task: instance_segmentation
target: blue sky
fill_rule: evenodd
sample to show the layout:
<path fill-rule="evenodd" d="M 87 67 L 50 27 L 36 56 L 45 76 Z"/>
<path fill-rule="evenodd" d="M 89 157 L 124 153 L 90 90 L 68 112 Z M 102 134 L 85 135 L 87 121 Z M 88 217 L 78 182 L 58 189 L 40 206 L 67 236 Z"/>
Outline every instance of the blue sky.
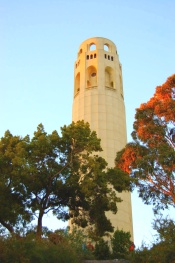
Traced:
<path fill-rule="evenodd" d="M 174 32 L 175 24 L 175 18 L 174 14 L 175 6 L 175 0 L 93 0 L 29 0 L 0 0 L 0 138 L 4 135 L 5 130 L 9 129 L 12 134 L 24 136 L 27 134 L 32 135 L 39 123 L 43 123 L 45 130 L 49 133 L 56 129 L 59 130 L 61 126 L 70 124 L 72 116 L 74 63 L 80 44 L 88 38 L 96 36 L 108 38 L 116 44 L 123 71 L 123 79 L 125 99 L 128 141 L 130 142 L 135 110 L 142 102 L 147 102 L 154 93 L 155 87 L 164 83 L 169 76 L 175 73 L 175 36 Z M 152 208 L 144 205 L 135 192 L 132 196 L 133 200 L 133 213 L 134 233 L 136 246 L 140 246 L 143 240 L 148 244 L 152 239 L 153 232 L 151 224 L 154 218 Z M 51 222 L 50 228 L 57 227 L 57 222 L 47 218 L 45 222 Z"/>

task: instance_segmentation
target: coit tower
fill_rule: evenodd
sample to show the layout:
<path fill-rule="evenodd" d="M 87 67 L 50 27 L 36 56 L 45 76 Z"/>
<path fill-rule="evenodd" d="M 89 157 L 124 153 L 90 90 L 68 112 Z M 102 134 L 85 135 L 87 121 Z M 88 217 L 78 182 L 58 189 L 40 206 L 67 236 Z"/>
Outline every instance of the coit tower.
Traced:
<path fill-rule="evenodd" d="M 100 155 L 107 161 L 109 167 L 114 167 L 114 162 L 117 152 L 124 148 L 127 142 L 126 129 L 126 123 L 124 97 L 122 79 L 122 69 L 115 44 L 108 39 L 100 37 L 96 37 L 85 40 L 80 46 L 74 68 L 74 92 L 73 105 L 72 120 L 75 122 L 82 120 L 89 123 L 91 130 L 95 130 L 97 132 L 97 136 L 101 139 L 101 144 L 103 151 Z M 107 215 L 115 229 L 119 229 L 125 231 L 130 232 L 133 240 L 132 214 L 131 201 L 131 194 L 127 192 L 120 193 L 122 194 L 117 193 L 123 201 L 117 204 L 118 210 L 117 215 L 107 211 Z"/>

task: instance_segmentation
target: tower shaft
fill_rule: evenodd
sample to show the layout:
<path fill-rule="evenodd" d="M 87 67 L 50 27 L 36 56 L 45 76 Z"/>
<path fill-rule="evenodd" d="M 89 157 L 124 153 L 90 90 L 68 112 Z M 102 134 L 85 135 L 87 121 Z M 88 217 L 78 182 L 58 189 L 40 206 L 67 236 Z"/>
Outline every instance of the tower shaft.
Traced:
<path fill-rule="evenodd" d="M 116 156 L 116 152 L 120 151 L 127 144 L 125 110 L 122 77 L 122 70 L 115 44 L 111 41 L 105 38 L 96 37 L 88 39 L 81 44 L 78 53 L 77 59 L 75 63 L 74 78 L 74 96 L 72 118 L 73 121 L 84 120 L 90 124 L 91 130 L 95 130 L 97 132 L 97 136 L 101 139 L 101 144 L 103 151 L 100 155 L 107 161 L 109 167 L 114 167 L 114 161 Z M 127 192 L 120 193 L 122 194 L 116 193 L 123 201 L 117 204 L 118 210 L 116 216 L 108 211 L 107 215 L 115 229 L 122 229 L 131 233 L 133 239 L 132 217 L 131 200 L 131 194 Z"/>

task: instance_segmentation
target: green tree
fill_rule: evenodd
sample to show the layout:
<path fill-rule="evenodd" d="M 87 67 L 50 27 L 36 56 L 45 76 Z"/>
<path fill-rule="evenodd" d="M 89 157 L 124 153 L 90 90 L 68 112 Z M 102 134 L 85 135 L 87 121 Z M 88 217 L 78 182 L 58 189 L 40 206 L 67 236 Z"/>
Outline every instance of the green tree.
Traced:
<path fill-rule="evenodd" d="M 127 257 L 129 253 L 129 249 L 131 244 L 131 239 L 130 241 L 131 236 L 129 232 L 125 232 L 122 230 L 116 230 L 111 240 L 112 246 L 112 255 L 114 259 L 116 258 L 118 259 L 123 258 L 127 258 Z"/>
<path fill-rule="evenodd" d="M 96 153 L 102 151 L 99 140 L 95 132 L 90 130 L 89 124 L 79 120 L 79 122 L 70 124 L 61 128 L 61 137 L 55 130 L 50 134 L 46 133 L 42 124 L 38 125 L 37 129 L 32 139 L 28 136 L 18 139 L 15 151 L 9 147 L 9 142 L 4 147 L 4 154 L 8 150 L 10 158 L 11 172 L 7 173 L 9 163 L 4 163 L 1 172 L 2 179 L 6 174 L 6 181 L 2 182 L 3 187 L 7 187 L 3 185 L 10 181 L 9 190 L 9 198 L 15 194 L 19 194 L 21 202 L 19 206 L 22 210 L 21 214 L 25 220 L 25 215 L 30 215 L 37 216 L 38 220 L 37 227 L 37 235 L 40 237 L 42 233 L 42 224 L 43 216 L 51 210 L 58 219 L 65 220 L 71 219 L 73 223 L 79 226 L 89 228 L 94 236 L 102 236 L 108 231 L 114 231 L 111 223 L 105 214 L 105 211 L 117 212 L 117 207 L 116 203 L 122 200 L 116 196 L 114 189 L 120 192 L 123 190 L 130 191 L 130 181 L 129 177 L 126 173 L 124 177 L 124 182 L 120 185 L 121 179 L 117 169 L 107 169 L 107 164 L 105 160 Z M 9 221 L 9 214 L 7 213 L 6 223 Z M 6 137 L 0 139 L 2 144 Z M 12 140 L 17 137 L 10 135 Z M 2 208 L 4 209 L 2 200 Z M 3 159 L 5 155 L 2 154 Z"/>
<path fill-rule="evenodd" d="M 160 220 L 155 220 L 154 224 L 154 228 L 157 232 L 158 234 L 158 238 L 159 242 L 158 242 L 152 246 L 151 251 L 151 255 L 153 260 L 154 258 L 154 262 L 169 263 L 175 262 L 175 223 L 173 220 L 169 219 L 158 219 Z"/>
<path fill-rule="evenodd" d="M 157 232 L 157 243 L 153 244 L 151 251 L 152 258 L 156 259 L 155 260 L 155 262 L 170 263 L 174 262 L 175 260 L 175 222 L 171 219 L 165 218 L 160 218 L 155 220 L 154 221 L 153 227 Z"/>
<path fill-rule="evenodd" d="M 155 211 L 160 208 L 166 207 L 169 205 L 175 206 L 175 130 L 175 75 L 171 75 L 162 86 L 158 86 L 154 95 L 148 102 L 140 105 L 140 108 L 136 109 L 135 121 L 133 127 L 134 129 L 132 133 L 133 142 L 127 144 L 123 150 L 117 154 L 116 165 L 124 171 L 131 175 L 131 177 L 135 179 L 135 183 L 138 187 L 139 195 L 147 205 L 151 203 L 155 206 Z"/>
<path fill-rule="evenodd" d="M 14 136 L 8 131 L 6 131 L 3 138 L 1 138 L 0 143 L 0 225 L 7 229 L 12 233 L 15 231 L 15 227 L 20 224 L 30 220 L 31 219 L 30 214 L 27 208 L 26 192 L 21 182 L 22 171 L 24 164 L 23 160 L 25 156 L 25 152 L 24 147 L 26 138 L 22 139 L 22 138 L 18 136 Z"/>
<path fill-rule="evenodd" d="M 107 260 L 111 258 L 111 254 L 109 246 L 107 241 L 104 241 L 104 239 L 100 239 L 95 245 L 94 254 L 96 259 L 99 260 Z"/>
<path fill-rule="evenodd" d="M 159 219 L 155 219 L 153 225 L 153 229 L 157 231 L 158 235 L 158 240 L 161 242 L 167 242 L 165 243 L 170 244 L 174 243 L 175 245 L 175 223 L 172 219 L 166 218 L 165 219 L 160 217 Z"/>
<path fill-rule="evenodd" d="M 151 243 L 149 248 L 145 247 L 147 246 L 142 246 L 141 248 L 137 250 L 133 253 L 131 258 L 131 262 L 135 263 L 139 262 L 144 263 L 158 263 L 156 262 L 163 263 L 171 263 L 175 262 L 175 222 L 171 219 L 166 218 L 166 219 L 159 218 L 154 221 L 153 227 L 157 232 L 156 236 L 156 240 L 152 245 Z"/>
<path fill-rule="evenodd" d="M 36 239 L 36 236 L 28 235 L 27 237 L 19 238 L 14 237 L 16 236 L 11 237 L 1 238 L 0 241 L 0 262 L 3 263 L 20 263 L 18 262 L 27 263 L 67 263 L 81 263 L 85 256 L 82 251 L 82 248 L 75 245 L 75 242 L 69 242 L 69 237 L 62 237 L 60 242 L 60 236 L 50 238 Z"/>

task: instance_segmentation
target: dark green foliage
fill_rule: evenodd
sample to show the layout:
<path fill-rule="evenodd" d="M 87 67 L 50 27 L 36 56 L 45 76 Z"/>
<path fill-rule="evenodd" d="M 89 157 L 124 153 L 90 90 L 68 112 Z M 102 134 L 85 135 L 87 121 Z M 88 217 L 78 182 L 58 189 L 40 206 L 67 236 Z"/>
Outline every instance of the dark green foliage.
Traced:
<path fill-rule="evenodd" d="M 105 214 L 106 211 L 118 212 L 116 203 L 122 201 L 116 195 L 114 189 L 120 192 L 124 190 L 130 191 L 130 183 L 129 176 L 124 176 L 123 182 L 117 169 L 112 169 L 108 170 L 106 161 L 95 153 L 102 151 L 100 144 L 100 139 L 97 138 L 96 132 L 90 130 L 89 124 L 80 121 L 61 128 L 61 137 L 55 130 L 50 134 L 46 133 L 42 124 L 39 124 L 32 139 L 28 136 L 22 138 L 18 136 L 13 136 L 8 130 L 0 141 L 0 224 L 12 233 L 17 231 L 20 227 L 26 228 L 27 223 L 31 221 L 33 216 L 37 216 L 38 220 L 37 225 L 37 236 L 41 237 L 43 228 L 42 224 L 43 216 L 50 211 L 59 219 L 64 220 L 70 219 L 73 223 L 91 230 L 91 236 L 102 236 L 107 232 L 113 232 L 113 227 L 110 221 Z"/>
<path fill-rule="evenodd" d="M 155 245 L 150 249 L 143 247 L 140 249 L 133 252 L 130 259 L 132 263 L 170 263 L 174 263 L 175 261 L 175 245 L 168 246 L 162 243 L 158 243 L 160 244 Z"/>
<path fill-rule="evenodd" d="M 99 260 L 116 259 L 128 259 L 133 251 L 129 253 L 129 249 L 132 242 L 130 241 L 131 236 L 129 232 L 125 232 L 122 230 L 116 230 L 113 235 L 112 238 L 107 241 L 104 241 L 104 239 L 101 239 L 96 243 L 94 252 L 95 258 Z"/>
<path fill-rule="evenodd" d="M 66 263 L 70 262 L 75 263 L 81 262 L 82 258 L 80 256 L 70 244 L 64 243 L 54 244 L 46 239 L 47 240 L 38 240 L 26 238 L 17 239 L 15 238 L 8 238 L 10 239 L 2 240 L 0 242 L 0 250 L 1 248 L 2 252 L 0 255 L 0 262 L 3 263 Z"/>
<path fill-rule="evenodd" d="M 99 260 L 106 260 L 111 258 L 111 254 L 109 246 L 107 241 L 105 241 L 102 239 L 101 239 L 96 243 L 94 253 L 96 259 Z"/>
<path fill-rule="evenodd" d="M 149 261 L 152 260 L 150 254 L 150 250 L 143 246 L 144 247 L 142 247 L 139 249 L 133 252 L 131 256 L 130 257 L 131 262 L 134 263 L 152 263 L 155 261 Z M 157 261 L 156 263 L 158 263 Z"/>
<path fill-rule="evenodd" d="M 174 263 L 175 261 L 175 223 L 173 220 L 169 219 L 156 219 L 154 223 L 154 228 L 157 232 L 157 242 L 153 244 L 152 243 L 152 247 L 148 249 L 146 246 L 142 246 L 141 249 L 137 250 L 133 253 L 132 254 L 132 262 L 137 263 L 137 262 L 142 263 Z"/>
<path fill-rule="evenodd" d="M 0 262 L 3 263 L 77 263 L 81 262 L 85 259 L 92 259 L 93 257 L 92 253 L 88 250 L 84 251 L 82 244 L 87 241 L 80 231 L 74 231 L 69 235 L 67 231 L 59 230 L 53 233 L 48 233 L 46 237 L 41 239 L 36 239 L 36 235 L 30 234 L 23 238 L 19 237 L 8 237 L 0 239 Z"/>
<path fill-rule="evenodd" d="M 157 258 L 157 260 L 162 262 L 163 263 L 165 262 L 170 263 L 174 260 L 175 262 L 175 223 L 172 219 L 164 218 L 166 219 L 160 218 L 156 220 L 154 220 L 153 228 L 157 231 L 157 239 L 159 242 L 153 245 L 151 251 L 154 258 Z"/>
<path fill-rule="evenodd" d="M 155 220 L 154 221 L 153 228 L 157 231 L 158 235 L 158 239 L 162 241 L 166 242 L 170 244 L 175 243 L 175 222 L 171 219 L 165 218 L 160 218 Z"/>
<path fill-rule="evenodd" d="M 27 142 L 27 138 L 22 139 L 18 136 L 14 136 L 8 131 L 6 131 L 4 137 L 0 141 L 0 224 L 11 232 L 11 233 L 15 231 L 14 227 L 21 223 L 31 220 L 31 215 L 27 208 L 26 191 L 23 184 L 21 182 L 22 171 L 25 164 L 24 159 L 26 155 L 25 152 L 25 145 Z"/>
<path fill-rule="evenodd" d="M 128 253 L 129 255 L 129 250 L 131 243 L 131 239 L 130 241 L 131 236 L 129 232 L 125 232 L 122 230 L 116 230 L 114 233 L 114 234 L 111 241 L 112 241 L 112 254 L 113 258 L 117 258 L 118 259 L 123 258 L 127 258 Z"/>

